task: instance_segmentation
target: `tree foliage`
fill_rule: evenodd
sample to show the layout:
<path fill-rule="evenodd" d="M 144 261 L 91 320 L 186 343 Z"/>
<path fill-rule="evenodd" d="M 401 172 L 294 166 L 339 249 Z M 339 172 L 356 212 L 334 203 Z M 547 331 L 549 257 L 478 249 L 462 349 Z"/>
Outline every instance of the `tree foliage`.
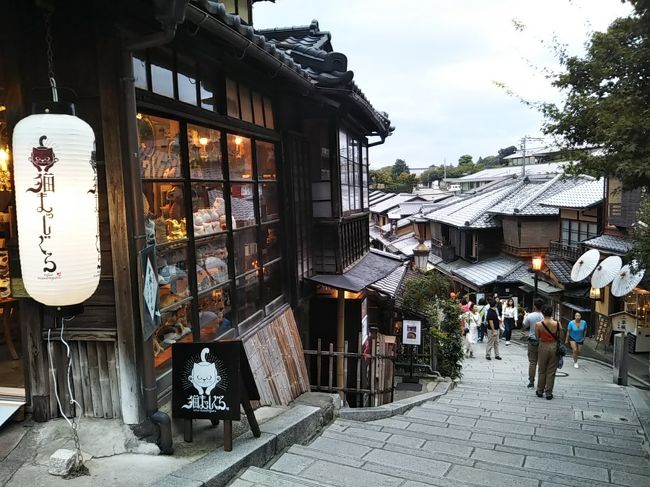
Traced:
<path fill-rule="evenodd" d="M 645 268 L 647 272 L 650 272 L 650 202 L 646 196 L 642 202 L 638 217 L 638 222 L 634 227 L 633 236 L 634 238 L 633 243 L 634 245 L 631 253 L 633 258 L 639 266 Z"/>
<path fill-rule="evenodd" d="M 411 193 L 418 183 L 418 179 L 416 175 L 410 173 L 410 169 L 404 160 L 398 158 L 392 166 L 386 166 L 379 169 L 374 169 L 370 170 L 370 178 L 371 186 L 376 189 L 380 189 L 387 192 L 404 193 Z"/>
<path fill-rule="evenodd" d="M 410 170 L 408 166 L 405 161 L 401 159 L 397 159 L 393 165 L 392 168 L 392 175 L 394 180 L 397 180 L 400 176 L 401 174 L 405 173 L 409 174 Z"/>
<path fill-rule="evenodd" d="M 570 172 L 577 174 L 588 174 L 596 177 L 614 176 L 622 181 L 626 190 L 650 185 L 650 54 L 650 16 L 648 12 L 649 0 L 630 0 L 637 11 L 628 17 L 616 19 L 605 32 L 595 32 L 586 44 L 587 52 L 583 57 L 567 56 L 561 51 L 557 54 L 564 71 L 553 80 L 553 85 L 563 91 L 566 96 L 562 105 L 546 103 L 539 106 L 546 118 L 544 131 L 555 136 L 564 144 L 566 156 L 577 162 L 573 163 Z M 585 150 L 598 147 L 597 151 Z"/>
<path fill-rule="evenodd" d="M 457 303 L 447 298 L 453 287 L 450 279 L 436 271 L 430 271 L 411 278 L 405 283 L 404 300 L 404 307 L 407 311 L 425 319 L 430 333 L 435 337 L 436 343 L 438 371 L 442 376 L 447 376 L 453 379 L 460 377 L 463 357 L 462 338 L 459 322 L 460 309 Z"/>

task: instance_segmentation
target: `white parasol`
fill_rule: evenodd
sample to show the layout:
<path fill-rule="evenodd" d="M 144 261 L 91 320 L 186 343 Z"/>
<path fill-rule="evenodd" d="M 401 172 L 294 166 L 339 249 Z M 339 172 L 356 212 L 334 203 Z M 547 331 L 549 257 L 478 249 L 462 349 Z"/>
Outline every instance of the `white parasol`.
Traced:
<path fill-rule="evenodd" d="M 574 265 L 571 272 L 571 278 L 575 283 L 583 280 L 597 267 L 600 257 L 600 252 L 596 249 L 591 249 L 583 254 Z"/>
<path fill-rule="evenodd" d="M 636 274 L 631 273 L 630 264 L 623 266 L 623 267 L 613 281 L 611 291 L 613 296 L 620 297 L 624 296 L 629 293 L 640 283 L 644 276 L 645 270 L 640 268 Z M 635 263 L 632 264 L 636 267 Z"/>
<path fill-rule="evenodd" d="M 623 264 L 622 259 L 618 256 L 609 256 L 601 262 L 598 265 L 591 278 L 591 286 L 594 288 L 601 288 L 612 282 L 612 281 L 620 271 Z"/>

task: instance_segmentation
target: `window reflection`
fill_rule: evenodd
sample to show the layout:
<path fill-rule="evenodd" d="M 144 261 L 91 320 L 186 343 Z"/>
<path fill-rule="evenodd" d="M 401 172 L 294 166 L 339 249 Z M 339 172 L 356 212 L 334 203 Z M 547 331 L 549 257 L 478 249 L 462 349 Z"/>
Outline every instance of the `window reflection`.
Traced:
<path fill-rule="evenodd" d="M 238 296 L 238 316 L 241 322 L 242 321 L 250 317 L 259 311 L 260 311 L 261 305 L 260 287 L 257 273 L 251 273 L 237 279 L 236 283 Z"/>
<path fill-rule="evenodd" d="M 147 79 L 146 72 L 146 57 L 144 52 L 134 54 L 133 59 L 133 66 L 135 85 L 136 88 L 140 88 L 145 90 L 148 89 Z"/>
<path fill-rule="evenodd" d="M 252 163 L 251 140 L 245 137 L 229 134 L 227 138 L 229 170 L 231 179 L 248 180 L 252 180 Z"/>
<path fill-rule="evenodd" d="M 252 184 L 231 184 L 231 207 L 233 226 L 236 229 L 251 226 L 256 224 L 256 220 L 255 216 L 253 186 Z"/>
<path fill-rule="evenodd" d="M 276 180 L 276 172 L 275 149 L 274 144 L 266 142 L 257 141 L 256 144 L 258 172 L 260 180 Z"/>
<path fill-rule="evenodd" d="M 190 177 L 193 179 L 223 179 L 222 155 L 221 150 L 221 131 L 188 124 L 188 144 L 190 168 Z"/>
<path fill-rule="evenodd" d="M 264 305 L 268 304 L 275 299 L 282 295 L 282 261 L 277 261 L 269 265 L 264 266 L 263 270 L 264 280 L 263 278 L 264 286 Z"/>
<path fill-rule="evenodd" d="M 199 293 L 207 291 L 228 281 L 229 277 L 228 268 L 228 253 L 225 235 L 199 243 L 198 242 L 196 248 L 196 270 L 198 287 Z"/>
<path fill-rule="evenodd" d="M 138 121 L 139 159 L 143 178 L 153 179 L 168 178 L 181 178 L 181 166 L 179 136 L 179 122 L 154 116 L 140 115 Z"/>
<path fill-rule="evenodd" d="M 271 221 L 279 218 L 279 200 L 277 183 L 261 183 L 259 186 L 260 212 L 261 222 Z"/>
<path fill-rule="evenodd" d="M 257 249 L 257 229 L 249 229 L 240 232 L 236 232 L 234 236 L 234 242 L 235 246 L 234 250 L 235 254 L 235 271 L 237 275 L 240 275 L 259 268 Z"/>
<path fill-rule="evenodd" d="M 230 286 L 226 286 L 214 290 L 199 300 L 199 321 L 201 341 L 209 341 L 224 333 L 232 328 Z"/>
<path fill-rule="evenodd" d="M 188 103 L 193 105 L 197 105 L 197 83 L 196 66 L 194 62 L 179 56 L 178 61 L 177 86 L 178 84 L 178 99 L 183 102 Z"/>
<path fill-rule="evenodd" d="M 151 67 L 152 89 L 153 92 L 170 98 L 174 98 L 173 67 L 173 56 L 171 52 L 159 50 L 154 50 L 151 54 Z"/>
<path fill-rule="evenodd" d="M 239 118 L 239 105 L 237 87 L 237 83 L 230 79 L 226 79 L 226 87 L 227 109 L 227 116 L 235 118 Z"/>
<path fill-rule="evenodd" d="M 263 226 L 262 239 L 262 258 L 264 263 L 267 263 L 281 257 L 280 236 L 280 224 L 271 224 Z"/>

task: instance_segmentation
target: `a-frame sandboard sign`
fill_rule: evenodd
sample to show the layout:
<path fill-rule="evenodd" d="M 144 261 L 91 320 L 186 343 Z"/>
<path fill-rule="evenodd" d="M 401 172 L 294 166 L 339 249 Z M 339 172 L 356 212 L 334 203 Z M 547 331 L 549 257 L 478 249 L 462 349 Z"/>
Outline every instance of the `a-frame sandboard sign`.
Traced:
<path fill-rule="evenodd" d="M 205 343 L 177 343 L 172 346 L 172 416 L 185 419 L 185 429 L 184 440 L 189 443 L 193 440 L 192 419 L 210 419 L 215 426 L 221 419 L 224 423 L 224 451 L 232 451 L 232 420 L 240 421 L 240 404 L 243 408 L 254 437 L 260 437 L 261 433 L 250 401 L 260 399 L 251 369 L 240 339 Z"/>

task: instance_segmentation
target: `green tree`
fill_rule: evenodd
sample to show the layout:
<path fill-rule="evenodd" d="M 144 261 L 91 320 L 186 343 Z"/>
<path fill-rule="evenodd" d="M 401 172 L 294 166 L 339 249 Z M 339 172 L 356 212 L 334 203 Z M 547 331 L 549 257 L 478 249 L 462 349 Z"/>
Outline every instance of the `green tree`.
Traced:
<path fill-rule="evenodd" d="M 499 149 L 497 156 L 498 163 L 501 164 L 505 163 L 504 158 L 517 152 L 517 147 L 513 145 L 510 146 L 505 148 Z"/>
<path fill-rule="evenodd" d="M 569 170 L 576 174 L 587 174 L 598 177 L 611 175 L 621 180 L 627 189 L 650 185 L 650 118 L 648 110 L 650 103 L 650 16 L 648 10 L 649 0 L 628 0 L 635 6 L 635 12 L 628 17 L 616 19 L 605 32 L 595 32 L 586 44 L 587 51 L 584 57 L 567 56 L 560 50 L 557 55 L 564 69 L 552 83 L 567 95 L 562 105 L 544 104 L 539 106 L 546 117 L 545 132 L 558 137 L 564 142 L 567 156 L 576 161 Z M 596 151 L 583 150 L 585 147 L 600 149 Z"/>
<path fill-rule="evenodd" d="M 418 178 L 415 174 L 411 174 L 406 172 L 402 172 L 399 176 L 397 182 L 398 187 L 399 185 L 399 191 L 395 192 L 406 192 L 411 193 L 418 183 Z"/>
<path fill-rule="evenodd" d="M 379 169 L 371 169 L 369 172 L 372 185 L 376 188 L 385 188 L 394 184 L 392 173 L 392 166 L 386 166 Z"/>
<path fill-rule="evenodd" d="M 401 159 L 397 159 L 392 167 L 392 171 L 393 181 L 397 181 L 399 177 L 402 173 L 410 173 L 410 170 L 408 166 L 405 161 Z"/>
<path fill-rule="evenodd" d="M 467 154 L 460 156 L 460 157 L 458 161 L 458 166 L 470 166 L 474 165 L 472 156 L 468 154 Z"/>

